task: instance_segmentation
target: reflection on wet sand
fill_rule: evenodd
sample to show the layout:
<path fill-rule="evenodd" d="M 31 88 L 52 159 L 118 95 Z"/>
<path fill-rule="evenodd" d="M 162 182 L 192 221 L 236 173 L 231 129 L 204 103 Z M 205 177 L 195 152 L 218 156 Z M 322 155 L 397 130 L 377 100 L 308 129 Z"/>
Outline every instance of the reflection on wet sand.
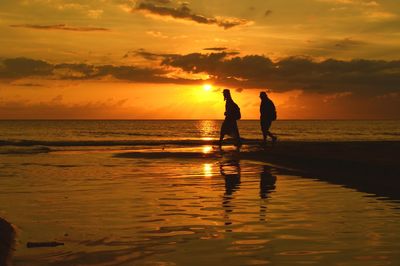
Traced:
<path fill-rule="evenodd" d="M 260 209 L 259 220 L 263 222 L 266 221 L 267 202 L 267 198 L 268 198 L 270 193 L 274 191 L 276 187 L 275 185 L 276 181 L 276 176 L 272 175 L 271 170 L 272 170 L 270 166 L 264 165 L 263 167 L 262 165 L 262 170 L 260 173 L 260 200 L 261 198 L 260 205 Z"/>
<path fill-rule="evenodd" d="M 231 201 L 232 201 L 233 195 L 234 192 L 239 189 L 240 185 L 240 165 L 239 160 L 234 159 L 230 159 L 225 161 L 220 162 L 220 174 L 224 177 L 225 181 L 225 191 L 224 195 L 222 199 L 222 206 L 224 210 L 224 215 L 225 225 L 231 225 L 232 223 L 229 214 L 233 212 L 234 206 Z"/>
<path fill-rule="evenodd" d="M 235 205 L 233 202 L 233 193 L 238 190 L 239 190 L 241 182 L 241 172 L 240 161 L 237 159 L 228 159 L 220 162 L 220 174 L 224 177 L 225 183 L 225 192 L 222 198 L 222 206 L 224 210 L 224 222 L 226 226 L 233 224 L 230 214 L 233 213 Z M 267 199 L 269 194 L 275 190 L 276 186 L 276 176 L 272 175 L 270 166 L 264 165 L 260 172 L 260 188 L 259 192 L 260 198 L 260 202 L 259 221 L 266 221 Z"/>
<path fill-rule="evenodd" d="M 275 190 L 276 186 L 275 187 L 276 180 L 276 176 L 272 175 L 271 170 L 272 170 L 270 166 L 265 165 L 262 167 L 262 171 L 260 174 L 260 198 L 263 199 L 264 199 L 268 198 L 269 193 Z"/>

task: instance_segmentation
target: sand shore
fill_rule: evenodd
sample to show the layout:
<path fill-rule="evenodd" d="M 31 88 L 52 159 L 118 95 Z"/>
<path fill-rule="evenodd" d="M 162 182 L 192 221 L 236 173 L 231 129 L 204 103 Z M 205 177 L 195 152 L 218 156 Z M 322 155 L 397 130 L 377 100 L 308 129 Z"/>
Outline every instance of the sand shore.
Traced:
<path fill-rule="evenodd" d="M 11 261 L 11 255 L 13 250 L 15 238 L 15 232 L 12 226 L 8 222 L 1 218 L 0 219 L 0 265 L 10 265 Z"/>

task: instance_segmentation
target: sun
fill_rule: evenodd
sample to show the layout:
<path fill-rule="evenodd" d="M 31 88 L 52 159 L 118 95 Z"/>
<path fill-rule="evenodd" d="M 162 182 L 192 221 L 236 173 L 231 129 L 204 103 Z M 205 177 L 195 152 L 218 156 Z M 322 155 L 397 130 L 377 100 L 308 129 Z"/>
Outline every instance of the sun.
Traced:
<path fill-rule="evenodd" d="M 210 91 L 212 89 L 212 85 L 208 84 L 204 84 L 203 87 L 204 90 L 206 91 Z"/>

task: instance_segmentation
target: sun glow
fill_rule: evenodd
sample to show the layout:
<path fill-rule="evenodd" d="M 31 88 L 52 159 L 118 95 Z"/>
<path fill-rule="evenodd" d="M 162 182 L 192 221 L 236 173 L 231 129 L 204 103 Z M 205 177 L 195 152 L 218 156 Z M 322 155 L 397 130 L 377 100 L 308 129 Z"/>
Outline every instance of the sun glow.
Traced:
<path fill-rule="evenodd" d="M 208 84 L 204 84 L 203 87 L 203 88 L 205 91 L 209 91 L 213 88 L 212 85 Z"/>

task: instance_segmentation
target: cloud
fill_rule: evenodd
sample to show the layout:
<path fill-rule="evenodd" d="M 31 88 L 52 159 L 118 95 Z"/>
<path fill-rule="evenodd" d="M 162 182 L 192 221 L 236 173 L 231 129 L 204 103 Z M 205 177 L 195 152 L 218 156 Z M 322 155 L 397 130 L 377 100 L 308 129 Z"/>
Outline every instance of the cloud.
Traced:
<path fill-rule="evenodd" d="M 41 30 L 56 30 L 75 31 L 87 32 L 94 31 L 109 31 L 109 29 L 100 27 L 86 27 L 80 26 L 82 27 L 76 27 L 68 26 L 64 24 L 48 25 L 25 24 L 16 24 L 14 25 L 10 25 L 10 27 L 21 28 L 25 28 Z"/>
<path fill-rule="evenodd" d="M 104 11 L 100 9 L 90 9 L 92 10 L 88 10 L 88 15 L 90 18 L 97 19 L 101 17 Z"/>
<path fill-rule="evenodd" d="M 211 47 L 209 48 L 205 48 L 202 50 L 213 51 L 223 51 L 228 49 L 225 47 Z"/>
<path fill-rule="evenodd" d="M 366 11 L 365 14 L 366 18 L 371 21 L 379 21 L 394 20 L 398 18 L 398 16 L 397 14 L 385 11 Z"/>
<path fill-rule="evenodd" d="M 8 78 L 12 79 L 25 77 L 32 76 L 46 76 L 51 75 L 53 66 L 44 61 L 40 60 L 36 60 L 27 58 L 15 58 L 13 59 L 4 59 L 0 67 L 0 78 Z"/>
<path fill-rule="evenodd" d="M 134 66 L 118 65 L 96 65 L 73 63 L 68 63 L 52 64 L 45 61 L 26 58 L 13 58 L 0 61 L 0 79 L 7 80 L 15 80 L 24 78 L 35 77 L 45 79 L 74 80 L 81 80 L 98 79 L 110 77 L 118 80 L 122 80 L 131 82 L 154 83 L 192 84 L 196 82 L 196 79 L 175 78 L 167 77 L 170 72 L 168 70 L 161 68 L 150 68 Z"/>
<path fill-rule="evenodd" d="M 137 49 L 139 50 L 129 51 L 124 55 L 124 58 L 127 58 L 131 56 L 138 56 L 151 61 L 161 60 L 166 57 L 170 56 L 174 56 L 178 54 L 160 54 L 149 52 L 144 49 Z"/>
<path fill-rule="evenodd" d="M 276 92 L 282 92 L 294 90 L 300 90 L 307 92 L 329 94 L 336 94 L 341 97 L 352 94 L 373 95 L 381 95 L 400 92 L 400 61 L 368 60 L 359 59 L 347 61 L 332 59 L 317 61 L 309 57 L 289 57 L 274 61 L 263 55 L 253 55 L 239 56 L 228 52 L 194 53 L 182 55 L 178 54 L 161 54 L 151 53 L 144 50 L 128 52 L 127 57 L 131 53 L 137 56 L 141 56 L 153 62 L 154 67 L 146 67 L 122 65 L 98 65 L 71 63 L 64 63 L 54 64 L 41 60 L 22 58 L 5 59 L 0 62 L 0 79 L 12 81 L 27 78 L 70 80 L 95 80 L 109 78 L 130 82 L 149 83 L 194 84 L 203 83 L 206 76 L 215 86 L 246 89 L 264 89 Z M 36 79 L 30 79 L 33 84 Z"/>
<path fill-rule="evenodd" d="M 151 36 L 156 38 L 167 39 L 168 37 L 168 36 L 163 34 L 162 32 L 156 31 L 148 31 L 145 33 Z"/>
<path fill-rule="evenodd" d="M 324 93 L 353 92 L 368 94 L 379 94 L 400 91 L 400 61 L 366 60 L 361 59 L 348 61 L 329 59 L 322 61 L 317 61 L 307 57 L 287 57 L 274 62 L 269 58 L 262 55 L 232 56 L 224 52 L 204 54 L 196 53 L 182 55 L 166 56 L 162 62 L 163 65 L 179 68 L 189 73 L 207 73 L 216 85 L 247 88 L 269 89 L 276 92 L 281 92 L 296 89 L 307 91 Z"/>
<path fill-rule="evenodd" d="M 169 0 L 148 0 L 146 1 L 153 2 L 161 4 L 169 4 L 172 2 Z"/>
<path fill-rule="evenodd" d="M 245 25 L 251 22 L 245 19 L 235 18 L 209 17 L 193 13 L 186 3 L 182 3 L 179 7 L 176 8 L 167 6 L 162 6 L 156 5 L 150 2 L 139 2 L 134 10 L 140 11 L 154 15 L 169 17 L 176 19 L 180 19 L 192 21 L 201 24 L 205 24 L 216 25 L 225 29 L 229 29 L 236 26 Z"/>
<path fill-rule="evenodd" d="M 272 14 L 272 10 L 266 10 L 264 14 L 264 16 L 268 16 Z"/>
<path fill-rule="evenodd" d="M 44 87 L 44 85 L 43 84 L 35 83 L 12 83 L 13 86 L 26 87 Z"/>
<path fill-rule="evenodd" d="M 336 93 L 326 96 L 323 98 L 323 102 L 326 103 L 340 99 L 346 97 L 353 95 L 353 93 L 349 92 L 342 92 L 340 93 Z"/>
<path fill-rule="evenodd" d="M 360 46 L 366 45 L 367 43 L 362 41 L 356 40 L 350 38 L 346 38 L 335 42 L 334 46 L 339 49 L 349 49 L 356 48 Z"/>

